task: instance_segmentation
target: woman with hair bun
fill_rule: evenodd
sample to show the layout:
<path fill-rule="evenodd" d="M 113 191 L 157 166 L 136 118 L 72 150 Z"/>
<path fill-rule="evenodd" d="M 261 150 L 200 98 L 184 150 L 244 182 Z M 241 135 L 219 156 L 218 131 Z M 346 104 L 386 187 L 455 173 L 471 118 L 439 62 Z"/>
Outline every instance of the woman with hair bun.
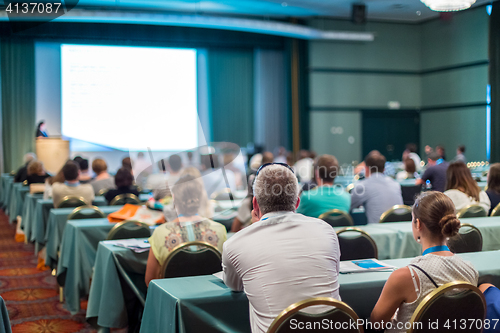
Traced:
<path fill-rule="evenodd" d="M 387 329 L 386 332 L 407 332 L 403 325 L 409 321 L 412 315 L 420 303 L 431 291 L 440 286 L 453 281 L 465 281 L 477 286 L 478 278 L 478 273 L 471 263 L 452 253 L 446 245 L 447 238 L 455 236 L 460 228 L 460 223 L 455 213 L 455 207 L 451 199 L 441 192 L 429 191 L 421 195 L 415 202 L 412 213 L 412 228 L 414 239 L 422 245 L 423 255 L 413 259 L 407 267 L 400 268 L 391 274 L 384 287 L 380 297 L 371 314 L 371 322 L 386 323 L 392 320 L 392 329 Z M 396 329 L 397 322 L 403 329 Z"/>
<path fill-rule="evenodd" d="M 194 176 L 186 175 L 178 180 L 172 188 L 174 206 L 177 213 L 178 218 L 171 222 L 167 222 L 156 228 L 149 240 L 151 247 L 148 259 L 145 280 L 147 286 L 152 279 L 161 278 L 161 268 L 172 250 L 183 243 L 194 241 L 201 241 L 206 242 L 216 247 L 222 253 L 223 244 L 227 238 L 227 234 L 225 226 L 221 224 L 205 218 L 199 215 L 200 207 L 203 201 L 203 185 Z"/>

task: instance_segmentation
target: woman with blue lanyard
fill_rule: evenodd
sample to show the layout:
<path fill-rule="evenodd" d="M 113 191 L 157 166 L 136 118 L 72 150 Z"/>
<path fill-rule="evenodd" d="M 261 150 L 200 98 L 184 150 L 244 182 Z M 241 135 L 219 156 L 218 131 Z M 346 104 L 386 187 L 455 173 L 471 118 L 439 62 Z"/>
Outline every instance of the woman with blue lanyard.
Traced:
<path fill-rule="evenodd" d="M 145 278 L 147 286 L 152 279 L 156 279 L 161 277 L 161 268 L 172 250 L 183 243 L 195 241 L 201 241 L 206 242 L 216 247 L 222 253 L 223 244 L 227 238 L 226 226 L 208 219 L 199 214 L 203 195 L 203 187 L 196 177 L 187 175 L 180 178 L 175 184 L 172 189 L 174 206 L 177 213 L 177 218 L 171 222 L 167 222 L 156 228 L 149 240 L 151 247 L 148 259 Z"/>
<path fill-rule="evenodd" d="M 455 213 L 455 207 L 450 198 L 441 192 L 429 191 L 421 195 L 415 202 L 413 209 L 412 229 L 415 240 L 421 244 L 423 252 L 422 256 L 414 258 L 408 266 L 399 269 L 392 273 L 385 285 L 380 297 L 371 314 L 371 322 L 386 323 L 392 320 L 392 328 L 385 332 L 406 332 L 404 324 L 408 322 L 421 301 L 436 288 L 447 283 L 455 281 L 465 281 L 477 286 L 478 278 L 478 273 L 471 263 L 452 253 L 446 245 L 446 239 L 456 235 L 460 227 L 460 222 Z M 399 326 L 404 329 L 394 329 Z"/>

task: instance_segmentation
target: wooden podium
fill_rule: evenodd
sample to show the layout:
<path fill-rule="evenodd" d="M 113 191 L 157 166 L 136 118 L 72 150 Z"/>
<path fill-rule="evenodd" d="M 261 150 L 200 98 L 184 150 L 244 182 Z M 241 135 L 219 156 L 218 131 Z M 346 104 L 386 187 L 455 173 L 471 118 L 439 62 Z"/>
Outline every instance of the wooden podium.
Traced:
<path fill-rule="evenodd" d="M 64 140 L 60 138 L 52 138 L 36 138 L 36 151 L 37 159 L 44 163 L 45 170 L 53 175 L 57 174 L 64 165 L 69 158 L 70 155 L 69 142 L 68 140 Z"/>

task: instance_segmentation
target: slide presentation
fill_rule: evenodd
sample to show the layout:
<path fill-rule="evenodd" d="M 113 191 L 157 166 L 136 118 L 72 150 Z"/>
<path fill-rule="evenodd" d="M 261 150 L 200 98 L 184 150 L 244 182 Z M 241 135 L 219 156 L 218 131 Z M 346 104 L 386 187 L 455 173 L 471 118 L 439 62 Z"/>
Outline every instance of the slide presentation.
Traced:
<path fill-rule="evenodd" d="M 62 110 L 61 119 L 62 135 L 69 138 L 83 141 L 98 146 L 121 150 L 184 151 L 198 146 L 197 79 L 197 58 L 196 49 L 160 48 L 61 44 L 61 82 Z"/>

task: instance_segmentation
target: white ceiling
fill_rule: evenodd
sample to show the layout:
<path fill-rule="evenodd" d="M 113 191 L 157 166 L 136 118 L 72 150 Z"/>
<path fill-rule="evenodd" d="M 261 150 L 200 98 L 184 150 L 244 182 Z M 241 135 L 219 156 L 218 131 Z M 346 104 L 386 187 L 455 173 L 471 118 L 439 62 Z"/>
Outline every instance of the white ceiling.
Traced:
<path fill-rule="evenodd" d="M 430 10 L 419 0 L 299 0 L 225 0 L 209 1 L 187 0 L 79 0 L 78 7 L 98 7 L 102 9 L 127 10 L 145 10 L 194 13 L 203 14 L 246 15 L 264 17 L 301 17 L 322 16 L 348 18 L 351 14 L 351 7 L 353 3 L 364 3 L 367 7 L 367 18 L 373 20 L 386 20 L 416 22 L 439 16 L 439 14 Z M 477 0 L 475 6 L 491 3 L 493 0 Z"/>

